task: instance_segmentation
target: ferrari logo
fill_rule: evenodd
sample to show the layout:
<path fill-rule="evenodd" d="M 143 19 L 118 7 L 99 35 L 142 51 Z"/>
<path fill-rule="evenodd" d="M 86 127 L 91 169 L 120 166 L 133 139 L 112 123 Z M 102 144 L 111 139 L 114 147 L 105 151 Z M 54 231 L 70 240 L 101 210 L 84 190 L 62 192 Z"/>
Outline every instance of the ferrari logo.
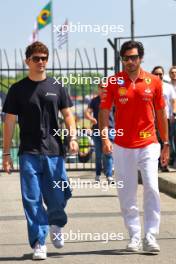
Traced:
<path fill-rule="evenodd" d="M 148 85 L 151 84 L 151 78 L 145 78 L 146 85 L 147 83 Z"/>

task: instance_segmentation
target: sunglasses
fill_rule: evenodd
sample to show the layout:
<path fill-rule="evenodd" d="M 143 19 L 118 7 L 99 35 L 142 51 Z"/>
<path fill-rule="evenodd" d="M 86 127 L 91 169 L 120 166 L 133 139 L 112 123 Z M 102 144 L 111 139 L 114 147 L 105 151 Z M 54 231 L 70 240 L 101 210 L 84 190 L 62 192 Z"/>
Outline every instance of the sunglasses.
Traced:
<path fill-rule="evenodd" d="M 159 76 L 163 76 L 163 73 L 154 73 L 154 75 Z"/>
<path fill-rule="evenodd" d="M 130 56 L 124 56 L 122 57 L 122 61 L 126 61 L 126 62 L 130 59 L 132 61 L 136 61 L 139 57 L 139 55 L 132 55 Z"/>
<path fill-rule="evenodd" d="M 48 57 L 47 56 L 35 56 L 31 57 L 31 58 L 34 63 L 38 63 L 41 59 L 43 63 L 44 61 L 45 63 L 48 59 Z"/>

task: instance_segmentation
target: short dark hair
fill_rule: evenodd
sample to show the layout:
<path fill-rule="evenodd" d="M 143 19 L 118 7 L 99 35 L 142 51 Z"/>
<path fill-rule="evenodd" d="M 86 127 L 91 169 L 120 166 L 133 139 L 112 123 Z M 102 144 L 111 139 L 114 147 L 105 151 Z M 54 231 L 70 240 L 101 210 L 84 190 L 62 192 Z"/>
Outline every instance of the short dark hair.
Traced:
<path fill-rule="evenodd" d="M 164 68 L 163 67 L 158 65 L 159 66 L 155 66 L 152 71 L 151 73 L 154 74 L 157 69 L 161 69 L 164 75 Z"/>
<path fill-rule="evenodd" d="M 139 57 L 142 58 L 144 55 L 144 48 L 142 43 L 137 41 L 135 41 L 129 40 L 131 41 L 127 41 L 122 44 L 120 51 L 120 56 L 123 57 L 126 51 L 134 48 L 137 48 Z"/>
<path fill-rule="evenodd" d="M 26 58 L 27 60 L 30 56 L 31 57 L 32 54 L 37 53 L 43 53 L 47 55 L 48 58 L 49 54 L 49 51 L 46 45 L 45 45 L 41 42 L 37 41 L 33 43 L 26 48 L 26 53 L 25 51 Z"/>

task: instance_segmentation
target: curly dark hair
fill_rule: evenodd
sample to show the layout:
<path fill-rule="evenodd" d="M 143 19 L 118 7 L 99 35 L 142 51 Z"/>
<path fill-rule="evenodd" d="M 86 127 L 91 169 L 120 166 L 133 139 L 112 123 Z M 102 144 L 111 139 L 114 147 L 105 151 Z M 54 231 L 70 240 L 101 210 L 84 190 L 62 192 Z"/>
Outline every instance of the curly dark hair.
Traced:
<path fill-rule="evenodd" d="M 46 45 L 45 45 L 41 42 L 37 41 L 33 43 L 26 48 L 26 53 L 25 51 L 26 58 L 27 60 L 30 56 L 31 57 L 32 54 L 37 53 L 43 53 L 47 55 L 48 58 L 49 54 L 49 51 Z"/>
<path fill-rule="evenodd" d="M 129 40 L 131 41 L 124 42 L 121 47 L 120 52 L 120 56 L 123 57 L 126 51 L 134 48 L 137 48 L 139 56 L 141 59 L 144 55 L 144 48 L 142 43 L 137 41 L 135 41 Z"/>

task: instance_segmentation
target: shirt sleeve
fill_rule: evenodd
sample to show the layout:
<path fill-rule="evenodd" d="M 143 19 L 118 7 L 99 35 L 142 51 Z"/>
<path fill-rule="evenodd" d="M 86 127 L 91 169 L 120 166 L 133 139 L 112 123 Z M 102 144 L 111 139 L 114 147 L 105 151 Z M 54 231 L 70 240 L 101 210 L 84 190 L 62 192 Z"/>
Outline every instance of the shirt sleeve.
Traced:
<path fill-rule="evenodd" d="M 63 110 L 61 109 L 72 107 L 73 105 L 72 101 L 68 93 L 68 91 L 66 87 L 61 86 L 60 89 L 60 94 L 58 100 L 58 106 L 59 110 Z"/>
<path fill-rule="evenodd" d="M 11 114 L 18 115 L 18 109 L 17 94 L 17 90 L 15 85 L 12 85 L 9 90 L 6 97 L 3 107 L 2 112 L 3 112 Z"/>
<path fill-rule="evenodd" d="M 114 94 L 113 87 L 114 87 L 110 82 L 110 80 L 111 76 L 108 81 L 108 84 L 102 88 L 102 92 L 100 96 L 100 109 L 111 109 L 114 101 Z"/>
<path fill-rule="evenodd" d="M 93 99 L 89 102 L 88 107 L 88 108 L 93 109 L 94 108 L 94 104 Z"/>
<path fill-rule="evenodd" d="M 156 82 L 155 89 L 154 100 L 154 104 L 155 110 L 159 110 L 165 108 L 165 102 L 163 94 L 162 82 L 158 79 L 156 79 L 155 82 Z"/>

